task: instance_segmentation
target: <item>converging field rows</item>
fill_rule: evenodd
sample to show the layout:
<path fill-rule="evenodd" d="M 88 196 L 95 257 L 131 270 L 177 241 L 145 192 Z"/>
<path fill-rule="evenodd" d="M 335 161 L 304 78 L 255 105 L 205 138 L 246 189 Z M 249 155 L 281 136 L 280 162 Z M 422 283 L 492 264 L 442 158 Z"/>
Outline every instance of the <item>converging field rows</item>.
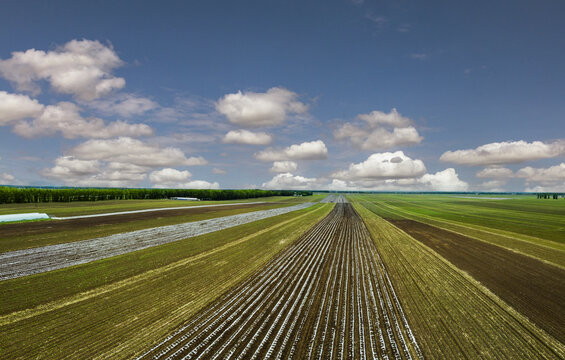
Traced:
<path fill-rule="evenodd" d="M 13 251 L 0 254 L 0 280 L 5 280 L 44 272 L 63 268 L 123 254 L 147 248 L 217 231 L 310 207 L 314 203 L 303 203 L 295 206 L 258 211 L 187 223 L 151 228 L 86 240 L 22 250 Z"/>
<path fill-rule="evenodd" d="M 361 219 L 350 204 L 340 202 L 341 196 L 334 210 L 322 221 L 267 264 L 264 268 L 197 314 L 180 329 L 146 352 L 139 358 L 168 359 L 307 359 L 375 359 L 423 359 L 422 355 L 376 247 Z"/>

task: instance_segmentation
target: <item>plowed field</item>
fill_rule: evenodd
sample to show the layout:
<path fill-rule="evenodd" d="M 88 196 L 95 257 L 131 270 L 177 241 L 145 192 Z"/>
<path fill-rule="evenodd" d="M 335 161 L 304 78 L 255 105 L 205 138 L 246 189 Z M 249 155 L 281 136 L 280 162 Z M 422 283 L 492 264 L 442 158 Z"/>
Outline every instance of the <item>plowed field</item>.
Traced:
<path fill-rule="evenodd" d="M 372 240 L 362 221 L 351 205 L 338 203 L 330 215 L 272 260 L 265 267 L 190 319 L 185 325 L 145 353 L 141 358 L 247 359 L 318 358 L 374 358 L 405 359 L 423 357 L 413 335 L 388 275 Z"/>
<path fill-rule="evenodd" d="M 472 276 L 492 291 L 502 299 L 561 342 L 565 342 L 565 270 L 542 262 L 533 258 L 481 241 L 412 220 L 388 220 L 393 224 L 432 249 L 458 267 Z"/>

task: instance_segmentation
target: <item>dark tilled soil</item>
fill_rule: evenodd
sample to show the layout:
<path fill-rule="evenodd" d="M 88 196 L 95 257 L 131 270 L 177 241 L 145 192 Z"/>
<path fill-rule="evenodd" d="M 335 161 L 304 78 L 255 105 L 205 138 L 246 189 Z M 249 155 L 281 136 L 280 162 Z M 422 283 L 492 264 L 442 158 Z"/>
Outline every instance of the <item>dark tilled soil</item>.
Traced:
<path fill-rule="evenodd" d="M 565 270 L 544 263 L 535 259 L 509 251 L 503 248 L 412 220 L 398 220 L 388 219 L 388 221 L 401 229 L 419 241 L 428 246 L 449 261 L 476 279 L 506 302 L 561 342 L 565 342 Z"/>
<path fill-rule="evenodd" d="M 158 211 L 126 214 L 96 217 L 64 220 L 54 220 L 8 224 L 4 224 L 0 226 L 0 239 L 28 235 L 44 234 L 56 232 L 80 229 L 87 227 L 119 224 L 133 221 L 148 220 L 164 217 L 187 216 L 197 214 L 203 214 L 225 210 L 244 209 L 265 206 L 264 202 L 263 204 L 248 204 L 224 206 L 183 209 L 162 210 Z"/>

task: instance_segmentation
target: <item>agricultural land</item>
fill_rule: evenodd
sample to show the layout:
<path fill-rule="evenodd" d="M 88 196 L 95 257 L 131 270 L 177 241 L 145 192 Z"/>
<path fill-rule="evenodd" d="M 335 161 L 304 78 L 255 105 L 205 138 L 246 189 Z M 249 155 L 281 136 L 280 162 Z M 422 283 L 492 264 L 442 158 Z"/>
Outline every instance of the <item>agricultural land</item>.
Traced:
<path fill-rule="evenodd" d="M 0 213 L 44 212 L 63 219 L 0 224 L 0 358 L 97 359 L 448 359 L 565 359 L 565 202 L 525 196 L 475 197 L 445 194 L 425 195 L 395 194 L 326 194 L 310 196 L 281 196 L 191 203 L 166 200 L 108 200 L 96 202 L 1 204 Z"/>

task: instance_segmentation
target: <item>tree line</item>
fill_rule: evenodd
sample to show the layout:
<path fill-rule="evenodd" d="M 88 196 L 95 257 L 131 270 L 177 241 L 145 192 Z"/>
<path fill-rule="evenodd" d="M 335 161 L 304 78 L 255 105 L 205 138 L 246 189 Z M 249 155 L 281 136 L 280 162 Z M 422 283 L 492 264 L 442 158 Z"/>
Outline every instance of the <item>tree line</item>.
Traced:
<path fill-rule="evenodd" d="M 557 199 L 559 198 L 559 194 L 555 193 L 538 193 L 537 196 L 538 199 Z"/>
<path fill-rule="evenodd" d="M 276 196 L 292 196 L 296 195 L 305 196 L 312 195 L 312 192 L 306 191 L 276 190 L 261 190 L 257 189 L 233 190 L 191 189 L 142 189 L 120 188 L 40 188 L 18 187 L 0 186 L 0 204 L 13 203 L 36 203 L 59 202 L 90 201 L 115 200 L 144 199 L 166 199 L 174 197 L 193 197 L 202 200 L 230 200 Z"/>

